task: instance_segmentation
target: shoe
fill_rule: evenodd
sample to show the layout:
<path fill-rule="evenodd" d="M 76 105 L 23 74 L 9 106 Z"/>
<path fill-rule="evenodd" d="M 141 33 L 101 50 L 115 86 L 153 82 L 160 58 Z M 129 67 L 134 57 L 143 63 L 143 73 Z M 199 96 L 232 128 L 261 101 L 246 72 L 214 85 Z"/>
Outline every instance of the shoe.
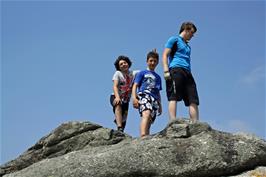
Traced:
<path fill-rule="evenodd" d="M 117 130 L 121 132 L 124 132 L 124 129 L 122 127 L 118 127 Z"/>

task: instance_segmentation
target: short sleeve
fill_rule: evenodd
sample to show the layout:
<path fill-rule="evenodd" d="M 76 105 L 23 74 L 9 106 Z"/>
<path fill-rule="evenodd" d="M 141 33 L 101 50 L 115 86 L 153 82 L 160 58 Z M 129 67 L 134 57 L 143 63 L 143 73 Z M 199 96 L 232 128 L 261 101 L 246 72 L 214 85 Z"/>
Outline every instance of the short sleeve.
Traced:
<path fill-rule="evenodd" d="M 135 77 L 140 71 L 141 70 L 133 70 L 133 77 Z"/>
<path fill-rule="evenodd" d="M 138 72 L 138 74 L 137 72 L 134 80 L 134 83 L 140 84 L 142 79 L 143 73 L 144 72 Z"/>
<path fill-rule="evenodd" d="M 115 80 L 119 80 L 119 77 L 121 72 L 120 71 L 116 71 L 113 76 L 112 80 L 114 81 Z"/>
<path fill-rule="evenodd" d="M 173 46 L 176 41 L 177 43 L 177 37 L 175 36 L 173 36 L 169 38 L 165 45 L 165 48 L 170 48 L 170 50 Z"/>

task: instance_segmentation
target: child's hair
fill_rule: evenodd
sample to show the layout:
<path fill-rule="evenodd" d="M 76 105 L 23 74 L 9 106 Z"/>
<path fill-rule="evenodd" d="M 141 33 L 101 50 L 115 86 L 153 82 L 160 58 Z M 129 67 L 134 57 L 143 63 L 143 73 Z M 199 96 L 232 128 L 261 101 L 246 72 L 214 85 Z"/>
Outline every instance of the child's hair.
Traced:
<path fill-rule="evenodd" d="M 159 60 L 159 55 L 156 50 L 157 49 L 154 49 L 148 53 L 147 56 L 147 60 L 146 60 L 147 62 L 149 58 L 157 58 L 155 59 Z"/>
<path fill-rule="evenodd" d="M 116 60 L 114 63 L 116 70 L 120 71 L 119 64 L 120 61 L 123 60 L 127 62 L 129 66 L 129 69 L 131 67 L 132 63 L 129 58 L 129 57 L 122 55 L 120 55 Z"/>

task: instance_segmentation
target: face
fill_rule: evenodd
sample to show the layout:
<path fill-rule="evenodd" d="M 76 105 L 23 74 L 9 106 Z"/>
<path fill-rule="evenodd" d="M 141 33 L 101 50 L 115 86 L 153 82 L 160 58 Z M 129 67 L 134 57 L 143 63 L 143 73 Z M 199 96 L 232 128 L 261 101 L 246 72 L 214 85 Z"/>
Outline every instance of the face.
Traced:
<path fill-rule="evenodd" d="M 119 67 L 122 72 L 128 71 L 129 67 L 128 63 L 124 60 L 120 60 L 119 63 Z"/>
<path fill-rule="evenodd" d="M 186 30 L 186 33 L 185 37 L 186 41 L 190 41 L 192 37 L 193 37 L 195 32 L 194 28 L 189 29 L 191 30 Z"/>
<path fill-rule="evenodd" d="M 158 63 L 158 59 L 156 58 L 151 57 L 151 59 L 150 57 L 147 61 L 148 68 L 151 70 L 155 70 L 156 67 Z"/>

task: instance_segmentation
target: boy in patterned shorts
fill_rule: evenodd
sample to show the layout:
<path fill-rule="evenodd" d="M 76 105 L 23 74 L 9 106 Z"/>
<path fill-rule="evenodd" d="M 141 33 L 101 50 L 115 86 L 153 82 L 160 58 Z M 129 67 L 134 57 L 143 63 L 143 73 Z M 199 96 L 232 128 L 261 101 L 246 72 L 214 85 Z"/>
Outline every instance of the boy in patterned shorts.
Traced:
<path fill-rule="evenodd" d="M 147 54 L 147 69 L 139 72 L 136 76 L 132 89 L 133 106 L 138 109 L 141 117 L 140 130 L 140 134 L 141 138 L 143 138 L 148 135 L 150 134 L 150 128 L 151 124 L 155 121 L 157 112 L 159 116 L 162 112 L 160 90 L 162 90 L 161 79 L 161 78 L 155 71 L 155 69 L 158 64 L 159 60 L 159 56 L 155 49 Z"/>

